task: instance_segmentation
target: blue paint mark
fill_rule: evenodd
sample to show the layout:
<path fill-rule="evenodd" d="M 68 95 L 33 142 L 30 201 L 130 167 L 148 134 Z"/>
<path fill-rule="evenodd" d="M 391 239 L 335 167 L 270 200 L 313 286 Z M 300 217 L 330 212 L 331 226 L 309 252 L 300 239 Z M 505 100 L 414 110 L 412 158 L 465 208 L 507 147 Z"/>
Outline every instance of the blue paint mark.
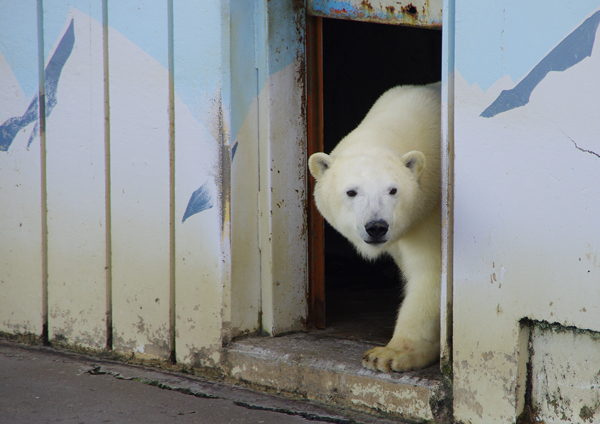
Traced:
<path fill-rule="evenodd" d="M 546 76 L 550 71 L 564 71 L 577 64 L 587 57 L 591 56 L 597 30 L 600 20 L 600 10 L 589 18 L 570 34 L 539 62 L 525 78 L 511 90 L 503 90 L 495 101 L 481 113 L 480 117 L 492 117 L 498 114 L 527 104 L 531 94 L 536 87 Z"/>
<path fill-rule="evenodd" d="M 233 159 L 237 150 L 239 142 L 235 142 L 235 143 L 232 149 L 232 154 L 230 155 L 232 155 L 231 159 L 233 162 Z"/>
<path fill-rule="evenodd" d="M 57 103 L 57 90 L 61 72 L 73 49 L 75 40 L 74 31 L 74 23 L 72 19 L 70 24 L 54 53 L 45 70 L 46 108 L 45 113 L 47 118 Z M 37 120 L 39 113 L 39 93 L 31 102 L 25 113 L 20 117 L 16 117 L 10 118 L 0 126 L 0 151 L 7 151 L 14 140 L 18 132 L 23 129 L 31 123 Z M 34 130 L 28 142 L 28 149 L 38 132 L 38 123 L 37 122 Z"/>
<path fill-rule="evenodd" d="M 204 183 L 201 187 L 194 191 L 190 199 L 182 220 L 184 223 L 186 219 L 193 215 L 213 207 L 212 199 L 207 187 L 207 183 Z"/>
<path fill-rule="evenodd" d="M 38 95 L 31 102 L 28 108 L 23 116 L 9 118 L 0 128 L 0 151 L 7 151 L 19 131 L 37 119 L 39 115 L 38 110 Z"/>

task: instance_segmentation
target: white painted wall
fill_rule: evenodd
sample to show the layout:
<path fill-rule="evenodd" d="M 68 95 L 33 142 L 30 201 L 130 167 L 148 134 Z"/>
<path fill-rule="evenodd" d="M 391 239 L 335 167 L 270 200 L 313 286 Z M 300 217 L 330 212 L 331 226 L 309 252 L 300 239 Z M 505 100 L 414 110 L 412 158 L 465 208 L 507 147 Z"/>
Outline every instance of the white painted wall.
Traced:
<path fill-rule="evenodd" d="M 42 282 L 44 278 L 42 274 L 40 144 L 35 142 L 30 148 L 26 147 L 34 125 L 30 125 L 16 134 L 9 149 L 3 138 L 1 155 L 0 176 L 0 232 L 2 241 L 0 245 L 0 289 L 1 315 L 0 322 L 2 331 L 13 333 L 28 333 L 41 334 L 43 330 Z M 21 50 L 20 60 L 11 64 L 3 50 L 0 55 L 0 121 L 4 122 L 16 116 L 21 117 L 28 108 L 32 93 L 25 93 L 16 75 L 20 71 L 33 69 L 33 78 L 37 78 L 36 72 L 38 64 L 37 49 L 23 49 L 23 45 L 37 45 L 36 4 L 28 3 L 17 9 L 19 19 L 6 13 L 0 14 L 0 26 L 2 33 L 3 44 L 15 49 L 19 47 L 16 40 L 8 41 L 5 34 L 21 30 L 20 36 Z"/>
<path fill-rule="evenodd" d="M 530 5 L 524 11 L 522 1 L 490 6 L 479 2 L 456 3 L 454 91 L 454 197 L 453 324 L 454 404 L 456 420 L 467 423 L 513 423 L 524 406 L 527 362 L 531 360 L 540 374 L 542 359 L 528 351 L 529 328 L 519 325 L 522 318 L 600 332 L 600 264 L 597 258 L 600 247 L 600 184 L 600 143 L 598 138 L 600 105 L 600 33 L 595 26 L 589 32 L 593 46 L 589 58 L 579 50 L 587 42 L 582 38 L 570 43 L 571 34 L 589 17 L 600 18 L 598 2 L 586 2 L 564 8 L 558 2 Z M 573 370 L 584 368 L 583 358 L 598 356 L 598 342 L 577 345 L 548 336 L 557 358 L 569 361 Z M 521 90 L 528 86 L 533 89 L 527 102 L 486 118 L 480 115 L 506 90 Z M 551 399 L 534 394 L 533 403 L 544 422 L 562 422 L 558 413 L 548 406 Z M 574 384 L 583 376 L 565 375 L 565 385 Z M 588 404 L 598 420 L 600 403 Z M 501 105 L 511 104 L 508 93 L 503 93 Z M 587 390 L 593 390 L 594 385 L 588 382 Z M 570 354 L 571 349 L 586 350 Z"/>
<path fill-rule="evenodd" d="M 303 8 L 293 8 L 293 2 L 240 1 L 166 2 L 145 3 L 98 0 L 46 0 L 37 4 L 13 3 L 0 5 L 0 123 L 4 132 L 0 141 L 0 235 L 0 331 L 11 334 L 34 334 L 52 342 L 99 350 L 110 344 L 116 352 L 142 358 L 169 359 L 200 366 L 218 366 L 223 343 L 241 333 L 265 331 L 272 334 L 301 328 L 306 317 L 305 132 L 302 115 Z M 46 78 L 46 133 L 39 137 L 40 116 L 35 103 L 42 78 Z"/>
<path fill-rule="evenodd" d="M 72 21 L 73 34 L 76 44 L 62 70 L 56 94 L 57 101 L 46 124 L 48 220 L 48 287 L 49 337 L 69 340 L 82 346 L 103 349 L 106 345 L 106 260 L 105 237 L 106 228 L 105 209 L 106 194 L 105 190 L 104 111 L 104 84 L 102 46 L 102 25 L 86 14 L 72 8 L 65 18 L 62 34 L 66 34 Z M 53 45 L 58 49 L 57 40 L 45 37 L 44 44 Z M 52 7 L 51 3 L 45 3 L 45 8 Z"/>
<path fill-rule="evenodd" d="M 117 351 L 166 358 L 169 354 L 170 266 L 170 220 L 169 211 L 170 169 L 169 146 L 169 89 L 168 70 L 161 63 L 167 61 L 167 19 L 157 19 L 155 10 L 132 10 L 116 3 L 109 3 L 108 16 L 118 15 L 142 31 L 154 28 L 154 51 L 151 56 L 116 30 L 109 29 L 110 140 L 112 223 L 112 252 L 113 330 L 114 344 Z M 149 11 L 153 15 L 145 16 Z"/>

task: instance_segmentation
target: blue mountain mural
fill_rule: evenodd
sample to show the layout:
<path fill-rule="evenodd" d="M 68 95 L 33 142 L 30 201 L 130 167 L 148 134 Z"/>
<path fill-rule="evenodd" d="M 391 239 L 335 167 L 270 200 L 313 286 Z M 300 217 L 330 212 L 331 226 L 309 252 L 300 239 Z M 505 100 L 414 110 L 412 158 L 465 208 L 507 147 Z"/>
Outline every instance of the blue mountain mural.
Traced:
<path fill-rule="evenodd" d="M 45 97 L 46 103 L 45 116 L 49 117 L 57 103 L 57 89 L 62 71 L 73 50 L 75 42 L 74 21 L 72 18 L 70 23 L 45 69 Z M 23 115 L 10 118 L 0 125 L 0 151 L 8 151 L 18 133 L 29 125 L 35 122 L 35 126 L 29 139 L 27 147 L 29 147 L 39 132 L 39 92 L 31 101 L 27 109 Z M 213 201 L 206 182 L 192 194 L 182 220 L 183 222 L 191 216 L 213 207 Z M 237 142 L 232 150 L 232 160 L 237 148 Z"/>
<path fill-rule="evenodd" d="M 194 191 L 188 203 L 186 210 L 182 219 L 182 222 L 186 222 L 184 221 L 191 216 L 196 214 L 204 210 L 209 209 L 213 207 L 212 199 L 207 187 L 207 183 L 204 183 L 201 187 Z"/>
<path fill-rule="evenodd" d="M 64 66 L 71 54 L 75 42 L 74 27 L 74 23 L 72 19 L 70 24 L 48 64 L 45 70 L 45 80 L 46 102 L 45 116 L 48 117 L 57 103 L 57 88 L 61 73 Z M 39 118 L 39 94 L 34 97 L 26 111 L 22 116 L 10 118 L 0 126 L 0 151 L 8 151 L 18 132 Z M 28 143 L 28 148 L 38 133 L 39 124 L 37 121 Z"/>
<path fill-rule="evenodd" d="M 504 90 L 491 105 L 482 112 L 480 116 L 488 118 L 509 110 L 526 105 L 529 101 L 530 95 L 537 86 L 546 76 L 550 71 L 564 71 L 577 64 L 587 57 L 591 56 L 598 26 L 600 21 L 600 10 L 586 20 L 560 43 L 534 67 L 528 75 L 511 90 Z"/>

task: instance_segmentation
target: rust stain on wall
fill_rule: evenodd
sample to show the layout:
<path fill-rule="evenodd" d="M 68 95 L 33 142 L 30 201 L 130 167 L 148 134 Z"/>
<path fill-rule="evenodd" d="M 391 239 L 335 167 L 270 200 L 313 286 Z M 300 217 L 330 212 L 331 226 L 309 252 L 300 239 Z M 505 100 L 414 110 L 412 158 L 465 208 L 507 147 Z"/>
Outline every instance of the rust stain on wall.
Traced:
<path fill-rule="evenodd" d="M 352 2 L 344 2 L 343 4 L 332 6 L 329 4 L 326 5 L 314 0 L 307 1 L 307 13 L 313 16 L 326 17 L 380 23 L 413 26 L 436 29 L 441 29 L 442 23 L 442 1 L 434 2 L 434 8 L 431 7 L 431 0 L 414 0 L 406 5 L 402 2 L 393 2 L 377 0 L 362 0 L 360 4 Z"/>
<path fill-rule="evenodd" d="M 361 6 L 363 10 L 366 14 L 372 14 L 374 10 L 373 7 L 368 1 L 364 0 L 361 2 Z"/>
<path fill-rule="evenodd" d="M 409 4 L 400 8 L 401 13 L 412 16 L 416 16 L 418 15 L 418 11 L 416 7 L 411 3 L 409 3 Z"/>

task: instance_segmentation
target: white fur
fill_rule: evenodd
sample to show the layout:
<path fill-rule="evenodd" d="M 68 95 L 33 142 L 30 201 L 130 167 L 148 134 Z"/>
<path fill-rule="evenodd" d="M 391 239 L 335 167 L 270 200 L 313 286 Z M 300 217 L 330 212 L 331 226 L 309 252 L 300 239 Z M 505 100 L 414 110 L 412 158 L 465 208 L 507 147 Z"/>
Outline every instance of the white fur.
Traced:
<path fill-rule="evenodd" d="M 393 337 L 387 346 L 373 349 L 364 354 L 363 363 L 366 368 L 383 371 L 404 371 L 426 366 L 439 359 L 440 269 L 441 254 L 440 239 L 440 83 L 423 86 L 398 86 L 384 93 L 373 106 L 360 125 L 340 142 L 330 154 L 316 153 L 309 158 L 309 168 L 317 182 L 314 195 L 318 209 L 329 223 L 353 243 L 357 250 L 366 258 L 374 258 L 386 253 L 392 256 L 406 278 L 405 298 L 399 312 Z M 369 235 L 367 227 L 372 231 L 373 222 L 388 224 L 387 232 L 382 236 Z"/>

